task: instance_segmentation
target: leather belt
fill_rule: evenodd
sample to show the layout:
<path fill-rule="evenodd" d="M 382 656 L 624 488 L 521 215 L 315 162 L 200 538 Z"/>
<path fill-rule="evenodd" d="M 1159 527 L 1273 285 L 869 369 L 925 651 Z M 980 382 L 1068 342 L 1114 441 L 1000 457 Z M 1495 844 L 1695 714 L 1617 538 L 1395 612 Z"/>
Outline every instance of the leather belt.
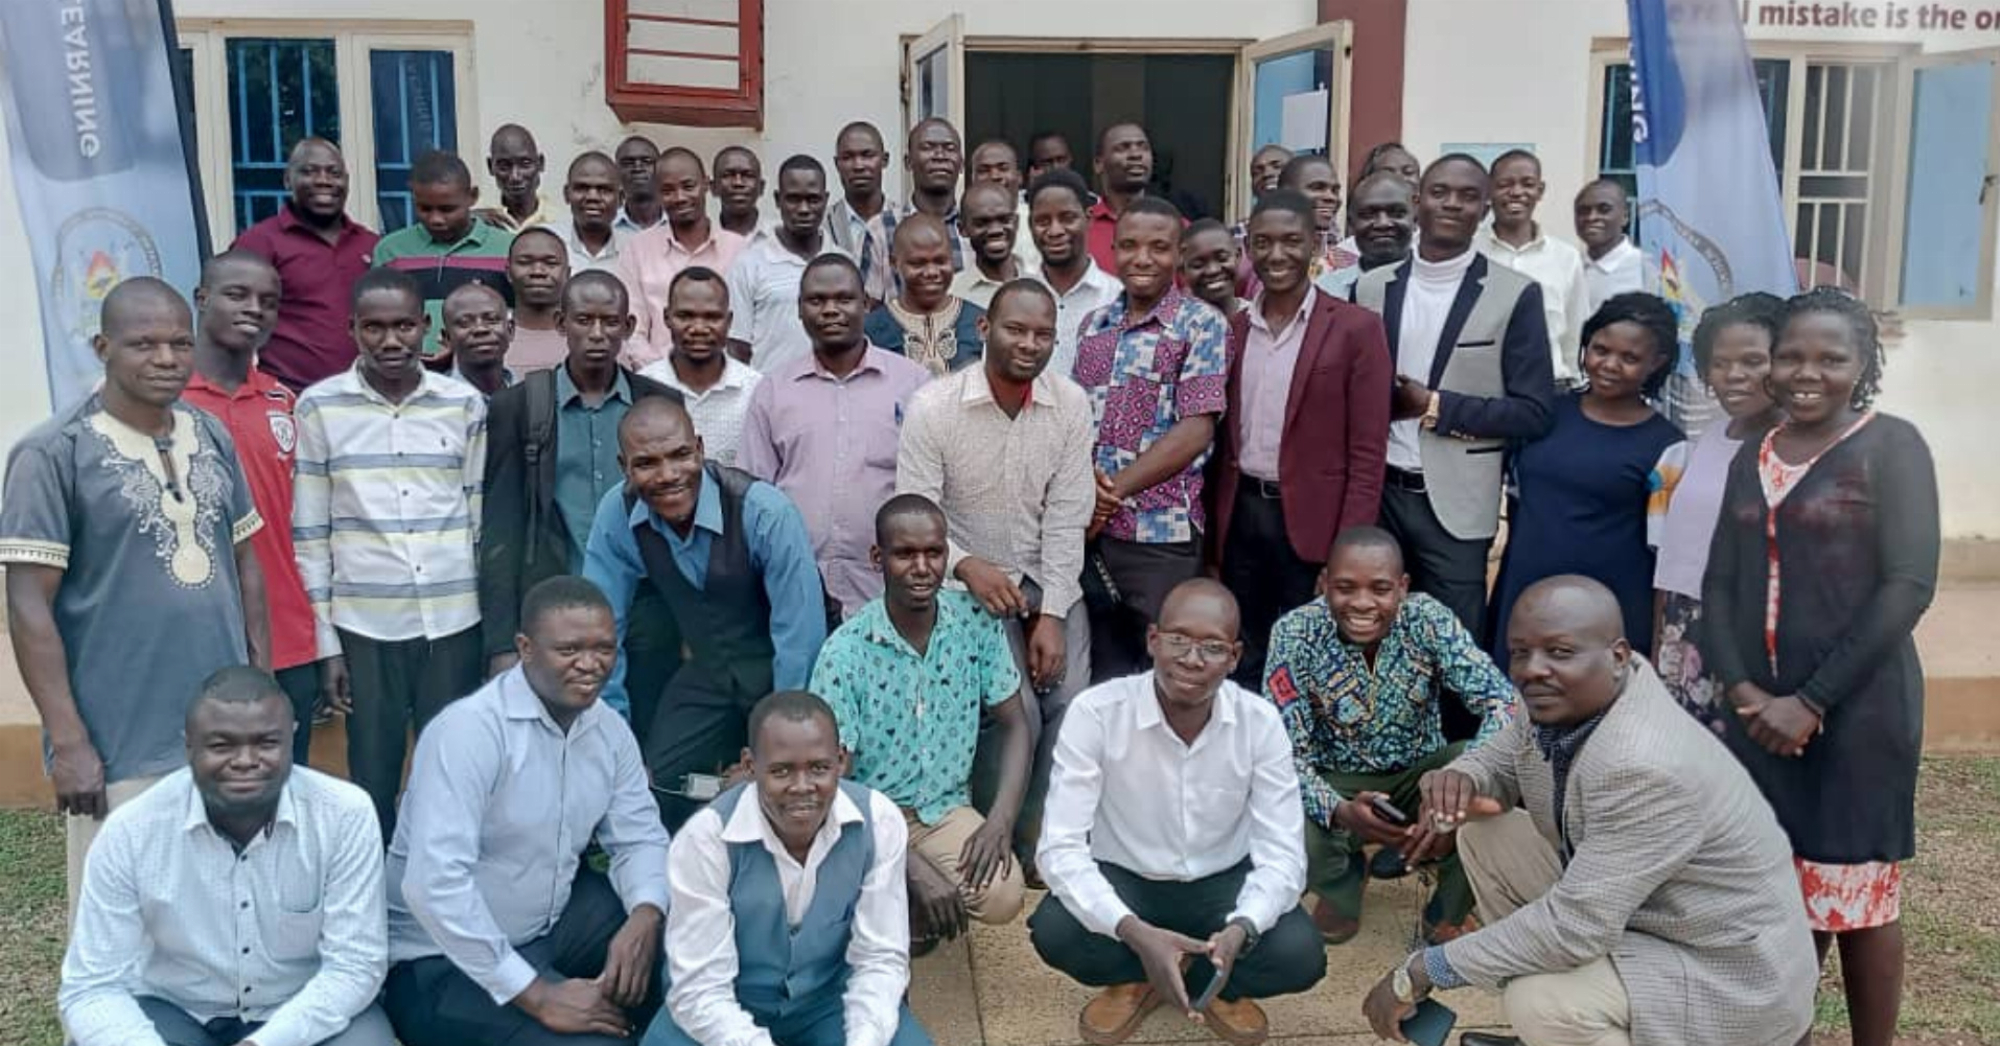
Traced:
<path fill-rule="evenodd" d="M 1428 491 L 1423 473 L 1410 471 L 1393 466 L 1386 466 L 1384 481 L 1387 487 L 1414 493 L 1424 493 Z"/>

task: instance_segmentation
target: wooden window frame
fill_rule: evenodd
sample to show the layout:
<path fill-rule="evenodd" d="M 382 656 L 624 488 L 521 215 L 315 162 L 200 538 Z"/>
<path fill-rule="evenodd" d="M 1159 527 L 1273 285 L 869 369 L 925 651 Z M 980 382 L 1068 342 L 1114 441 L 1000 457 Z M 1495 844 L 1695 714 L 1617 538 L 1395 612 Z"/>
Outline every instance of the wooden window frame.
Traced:
<path fill-rule="evenodd" d="M 764 123 L 764 0 L 737 0 L 737 19 L 734 23 L 675 16 L 631 15 L 629 0 L 605 0 L 606 102 L 624 123 L 655 123 L 701 127 L 744 127 L 762 131 Z M 634 16 L 644 20 L 736 28 L 739 81 L 734 89 L 667 86 L 632 82 L 628 66 L 629 42 L 628 20 Z M 720 56 L 676 53 L 667 57 L 712 59 Z"/>

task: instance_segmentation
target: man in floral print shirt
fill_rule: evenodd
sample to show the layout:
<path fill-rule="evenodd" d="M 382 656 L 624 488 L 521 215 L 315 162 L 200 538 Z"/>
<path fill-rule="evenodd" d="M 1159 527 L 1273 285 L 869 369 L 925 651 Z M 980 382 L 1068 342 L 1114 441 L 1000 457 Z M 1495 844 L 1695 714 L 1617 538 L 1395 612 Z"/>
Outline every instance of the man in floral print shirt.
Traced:
<path fill-rule="evenodd" d="M 1219 311 L 1175 286 L 1183 219 L 1173 205 L 1155 197 L 1133 199 L 1118 220 L 1113 246 L 1123 293 L 1083 321 L 1073 376 L 1090 395 L 1098 433 L 1093 453 L 1098 486 L 1085 588 L 1101 593 L 1093 602 L 1094 678 L 1100 680 L 1141 670 L 1145 664 L 1144 635 L 1172 587 L 1200 572 L 1199 537 L 1205 523 L 1202 502 L 1203 471 L 1226 403 L 1227 323 Z"/>
<path fill-rule="evenodd" d="M 1321 574 L 1321 596 L 1280 618 L 1272 632 L 1264 684 L 1264 695 L 1276 704 L 1291 740 L 1305 808 L 1308 889 L 1319 897 L 1314 919 L 1329 942 L 1340 943 L 1358 932 L 1364 882 L 1361 847 L 1369 842 L 1401 850 L 1413 860 L 1438 859 L 1438 884 L 1424 915 L 1432 938 L 1455 936 L 1473 908 L 1473 896 L 1449 837 L 1409 832 L 1385 819 L 1370 803 L 1380 797 L 1412 817 L 1419 806 L 1418 780 L 1425 771 L 1443 767 L 1469 746 L 1464 742 L 1446 745 L 1439 719 L 1446 691 L 1482 720 L 1475 747 L 1503 728 L 1512 716 L 1514 688 L 1448 608 L 1425 594 L 1411 594 L 1399 546 L 1387 532 L 1368 525 L 1342 531 Z"/>

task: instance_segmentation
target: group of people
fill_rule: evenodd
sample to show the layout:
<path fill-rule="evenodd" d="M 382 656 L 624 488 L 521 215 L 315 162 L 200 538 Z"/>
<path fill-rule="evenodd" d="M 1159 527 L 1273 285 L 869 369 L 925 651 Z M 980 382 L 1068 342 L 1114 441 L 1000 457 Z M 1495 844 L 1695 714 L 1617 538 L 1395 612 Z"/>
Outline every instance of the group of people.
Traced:
<path fill-rule="evenodd" d="M 1724 416 L 1689 438 L 1659 403 L 1680 351 L 1677 312 L 1651 293 L 1618 184 L 1594 182 L 1575 201 L 1580 252 L 1536 222 L 1543 184 L 1531 153 L 1419 160 L 1393 142 L 1371 150 L 1351 193 L 1325 157 L 1258 151 L 1253 212 L 1233 229 L 1155 196 L 1145 129 L 1105 127 L 1086 183 L 1059 136 L 976 145 L 933 118 L 902 142 L 909 201 L 885 197 L 890 149 L 876 127 L 851 123 L 832 142 L 840 200 L 813 156 L 779 163 L 762 225 L 763 163 L 740 146 L 704 159 L 636 137 L 569 163 L 559 211 L 540 191 L 546 162 L 525 128 L 502 126 L 485 161 L 501 199 L 487 209 L 463 160 L 431 152 L 411 168 L 416 224 L 382 238 L 346 217 L 347 168 L 333 143 L 308 138 L 290 153 L 287 206 L 206 263 L 191 305 L 160 281 L 129 279 L 102 301 L 103 387 L 22 439 L 8 460 L 0 526 L 11 632 L 68 825 L 73 929 L 59 1003 L 80 1046 L 647 1041 L 652 1046 L 928 1042 L 906 1004 L 911 956 L 1024 911 L 1037 954 L 1096 993 L 1078 1018 L 1086 1042 L 1119 1044 L 1163 1005 L 1244 1046 L 1271 1032 L 1257 999 L 1309 990 L 1359 923 L 1368 879 L 1432 875 L 1419 949 L 1370 991 L 1362 1010 L 1386 1038 L 1429 992 L 1473 984 L 1500 990 L 1521 1043 L 1792 1044 L 1809 1028 L 1819 959 L 1839 940 L 1857 1043 L 1887 1043 L 1900 995 L 1899 862 L 1911 856 L 1922 681 L 1911 633 L 1936 584 L 1936 479 L 1915 427 L 1873 410 L 1883 352 L 1867 307 L 1835 291 L 1733 299 L 1702 316 L 1692 362 Z M 314 718 L 344 716 L 349 784 L 307 768 Z"/>

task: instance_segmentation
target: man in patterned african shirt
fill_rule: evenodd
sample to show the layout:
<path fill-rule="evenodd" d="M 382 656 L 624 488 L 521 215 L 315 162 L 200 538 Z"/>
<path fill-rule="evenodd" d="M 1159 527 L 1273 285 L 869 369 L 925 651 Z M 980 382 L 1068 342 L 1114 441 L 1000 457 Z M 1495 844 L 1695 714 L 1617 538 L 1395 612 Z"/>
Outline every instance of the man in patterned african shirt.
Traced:
<path fill-rule="evenodd" d="M 121 282 L 105 297 L 94 349 L 105 370 L 102 388 L 24 435 L 8 456 L 0 513 L 0 562 L 6 565 L 10 631 L 27 689 L 43 722 L 46 765 L 66 821 L 70 899 L 74 907 L 86 854 L 106 814 L 186 762 L 182 725 L 187 702 L 214 670 L 250 662 L 269 668 L 269 626 L 263 578 L 249 540 L 263 525 L 225 425 L 179 399 L 191 375 L 195 343 L 190 306 L 160 280 L 140 277 Z"/>
<path fill-rule="evenodd" d="M 1011 921 L 1023 907 L 1023 876 L 1011 853 L 1014 823 L 1025 793 L 1031 745 L 1018 671 L 1002 625 L 967 592 L 940 588 L 946 576 L 947 524 L 941 508 L 920 494 L 891 497 L 877 513 L 871 559 L 884 576 L 885 594 L 867 603 L 828 638 L 819 654 L 809 687 L 834 710 L 854 781 L 884 793 L 901 808 L 909 831 L 907 872 L 913 947 L 918 953 L 965 931 L 969 918 L 995 925 Z M 983 710 L 1002 735 L 999 781 L 982 819 L 967 793 Z"/>
<path fill-rule="evenodd" d="M 1514 692 L 1507 675 L 1491 661 L 1449 609 L 1427 595 L 1412 594 L 1395 538 L 1375 527 L 1352 527 L 1338 535 L 1320 577 L 1321 596 L 1280 618 L 1272 632 L 1263 690 L 1278 708 L 1292 742 L 1305 810 L 1308 888 L 1320 898 L 1313 918 L 1330 944 L 1348 940 L 1358 931 L 1365 876 L 1361 850 L 1367 842 L 1402 850 L 1416 862 L 1435 857 L 1438 884 L 1425 910 L 1427 934 L 1438 941 L 1458 935 L 1474 901 L 1449 837 L 1410 832 L 1390 822 L 1371 805 L 1379 797 L 1411 817 L 1419 806 L 1418 780 L 1424 772 L 1445 766 L 1469 745 L 1444 743 L 1440 716 L 1446 691 L 1483 719 L 1473 748 L 1499 731 L 1512 717 Z"/>

